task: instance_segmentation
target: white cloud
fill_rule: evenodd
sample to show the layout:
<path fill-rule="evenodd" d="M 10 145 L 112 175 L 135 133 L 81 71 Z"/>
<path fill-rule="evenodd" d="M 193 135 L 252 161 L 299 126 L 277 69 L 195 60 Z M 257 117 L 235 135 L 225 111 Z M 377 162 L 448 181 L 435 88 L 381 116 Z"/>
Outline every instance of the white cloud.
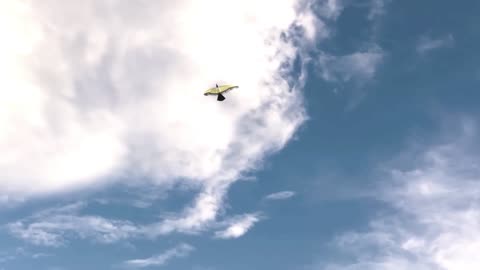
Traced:
<path fill-rule="evenodd" d="M 340 15 L 344 9 L 350 6 L 357 7 L 362 7 L 368 4 L 369 12 L 367 16 L 369 20 L 373 20 L 377 17 L 385 14 L 386 6 L 392 0 L 369 0 L 364 2 L 360 2 L 345 0 L 320 0 L 315 3 L 319 3 L 318 4 L 315 9 L 320 16 L 325 19 L 330 20 L 337 20 Z"/>
<path fill-rule="evenodd" d="M 371 221 L 369 230 L 365 232 L 352 232 L 342 235 L 336 239 L 337 248 L 351 255 L 357 262 L 342 264 L 331 264 L 324 269 L 421 269 L 470 270 L 477 269 L 480 261 L 477 255 L 480 248 L 480 191 L 480 166 L 475 142 L 477 133 L 471 123 L 464 125 L 464 134 L 451 142 L 431 147 L 419 155 L 419 159 L 410 157 L 412 169 L 392 170 L 392 180 L 383 184 L 377 194 L 394 210 L 389 214 L 381 215 Z"/>
<path fill-rule="evenodd" d="M 288 32 L 291 25 L 300 23 L 307 29 L 314 29 L 313 20 L 304 20 L 303 15 L 311 13 L 296 10 L 297 0 L 227 2 L 216 0 L 199 3 L 192 1 L 130 3 L 126 0 L 111 2 L 86 1 L 71 3 L 55 0 L 40 3 L 36 1 L 3 1 L 1 11 L 3 41 L 1 46 L 0 113 L 0 149 L 3 153 L 0 162 L 0 187 L 3 194 L 36 195 L 62 191 L 101 183 L 103 178 L 135 178 L 147 175 L 158 183 L 169 184 L 179 178 L 193 182 L 231 180 L 243 170 L 254 166 L 253 162 L 262 158 L 265 152 L 280 149 L 305 119 L 299 92 L 290 90 L 295 86 L 281 76 L 291 68 L 283 65 L 293 62 L 297 49 L 292 42 L 281 38 L 281 32 Z M 241 86 L 222 104 L 202 95 L 202 90 L 217 82 L 235 83 Z M 276 12 L 270 12 L 273 4 Z"/>
<path fill-rule="evenodd" d="M 290 198 L 294 196 L 295 194 L 295 192 L 291 191 L 283 191 L 281 192 L 273 193 L 266 196 L 265 199 L 270 200 L 282 200 Z"/>
<path fill-rule="evenodd" d="M 34 252 L 27 249 L 23 247 L 18 247 L 16 248 L 10 248 L 6 250 L 4 248 L 0 253 L 0 265 L 4 263 L 10 262 L 13 261 L 20 261 L 20 260 L 24 261 L 29 259 L 33 259 L 37 260 L 45 257 L 54 256 L 51 254 Z"/>
<path fill-rule="evenodd" d="M 82 203 L 77 203 L 58 208 L 53 208 L 45 210 L 28 218 L 7 224 L 8 230 L 15 236 L 23 240 L 31 243 L 37 245 L 57 247 L 67 244 L 68 238 L 74 237 L 83 239 L 88 238 L 92 238 L 96 241 L 102 243 L 111 243 L 141 234 L 140 228 L 131 222 L 119 220 L 112 220 L 97 216 L 83 215 L 79 214 L 80 210 L 86 205 Z"/>
<path fill-rule="evenodd" d="M 372 79 L 376 72 L 384 57 L 384 55 L 382 51 L 376 48 L 372 48 L 366 51 L 363 51 L 341 56 L 335 56 L 323 54 L 319 57 L 317 64 L 322 78 L 327 81 L 342 81 L 344 82 L 353 80 L 359 82 L 363 82 Z"/>
<path fill-rule="evenodd" d="M 167 217 L 166 219 L 161 222 L 149 225 L 144 228 L 145 233 L 151 237 L 177 232 L 193 234 L 204 231 L 210 228 L 216 217 L 221 207 L 221 203 L 225 192 L 226 186 L 220 185 L 208 188 L 197 197 L 193 205 L 185 209 L 184 212 L 179 215 Z"/>
<path fill-rule="evenodd" d="M 188 244 L 182 243 L 173 248 L 167 250 L 161 254 L 144 259 L 134 259 L 124 262 L 125 266 L 133 268 L 141 268 L 153 266 L 162 266 L 168 263 L 171 259 L 184 257 L 189 255 L 195 248 Z"/>
<path fill-rule="evenodd" d="M 433 38 L 429 36 L 422 36 L 419 40 L 416 49 L 418 53 L 425 53 L 432 50 L 441 48 L 445 48 L 452 47 L 454 44 L 454 40 L 453 35 L 449 34 L 448 35 L 441 37 L 437 38 Z"/>
<path fill-rule="evenodd" d="M 56 247 L 66 246 L 72 240 L 81 239 L 92 240 L 97 243 L 110 244 L 126 240 L 144 238 L 154 239 L 160 236 L 172 233 L 196 234 L 220 228 L 225 228 L 224 230 L 215 232 L 216 237 L 226 239 L 242 237 L 256 223 L 261 220 L 261 215 L 257 213 L 246 214 L 232 217 L 227 217 L 222 221 L 215 221 L 215 216 L 219 210 L 220 199 L 211 194 L 204 194 L 199 196 L 193 207 L 187 209 L 182 213 L 171 216 L 164 216 L 162 220 L 147 224 L 143 224 L 127 220 L 110 219 L 95 215 L 90 215 L 82 213 L 87 205 L 86 203 L 76 203 L 57 208 L 50 208 L 23 219 L 6 224 L 6 229 L 14 236 L 34 245 Z"/>
<path fill-rule="evenodd" d="M 381 65 L 385 56 L 383 50 L 374 45 L 368 49 L 341 56 L 336 56 L 323 53 L 320 53 L 315 64 L 321 78 L 326 81 L 342 85 L 345 84 L 352 84 L 347 90 L 351 94 L 348 99 L 347 102 L 346 110 L 351 110 L 358 105 L 361 101 L 368 93 L 363 87 L 374 78 L 380 65 Z M 334 93 L 338 95 L 338 88 Z"/>
<path fill-rule="evenodd" d="M 370 10 L 368 16 L 369 19 L 371 20 L 377 17 L 385 14 L 386 4 L 390 2 L 392 0 L 371 0 L 370 6 Z"/>
<path fill-rule="evenodd" d="M 225 230 L 215 232 L 215 236 L 218 238 L 225 239 L 238 238 L 242 236 L 250 230 L 256 222 L 257 223 L 261 219 L 260 215 L 256 213 L 252 214 L 247 214 L 240 216 L 228 221 L 229 225 Z"/>
<path fill-rule="evenodd" d="M 338 18 L 338 17 L 341 13 L 344 7 L 344 3 L 341 3 L 344 1 L 336 0 L 322 0 L 318 2 L 320 3 L 317 8 L 319 14 L 324 18 L 328 19 L 332 19 L 334 20 Z"/>
<path fill-rule="evenodd" d="M 4 207 L 9 207 L 7 206 L 13 207 L 16 205 L 24 202 L 24 199 L 22 198 L 18 198 L 14 196 L 5 194 L 1 195 L 0 196 L 0 205 L 2 205 Z"/>
<path fill-rule="evenodd" d="M 226 2 L 221 0 L 160 2 L 143 1 L 133 4 L 129 1 L 102 2 L 90 0 L 80 2 L 13 0 L 0 3 L 1 33 L 4 41 L 0 46 L 0 152 L 0 198 L 28 198 L 101 185 L 110 181 L 140 181 L 144 179 L 167 188 L 179 182 L 200 188 L 199 197 L 180 216 L 164 221 L 154 234 L 178 231 L 197 231 L 214 221 L 228 186 L 246 170 L 254 169 L 266 154 L 282 149 L 305 119 L 300 90 L 306 77 L 303 69 L 299 80 L 290 76 L 295 58 L 304 49 L 296 34 L 290 32 L 293 25 L 303 27 L 305 35 L 300 40 L 310 41 L 322 36 L 326 29 L 309 9 L 310 5 L 299 0 L 241 1 Z M 215 83 L 225 82 L 241 85 L 223 104 L 202 95 L 202 91 Z M 80 220 L 63 216 L 53 221 L 66 231 L 74 224 L 100 223 L 107 227 L 128 227 L 132 225 L 90 217 Z M 48 223 L 26 228 L 22 222 L 12 228 L 35 238 L 41 242 L 57 244 L 57 236 L 39 228 L 50 228 Z M 88 225 L 82 229 L 83 234 L 97 234 L 108 237 L 122 237 L 99 232 Z"/>
<path fill-rule="evenodd" d="M 34 253 L 36 254 L 32 254 L 31 257 L 34 259 L 44 258 L 45 257 L 49 257 L 53 256 L 52 254 L 44 253 Z"/>

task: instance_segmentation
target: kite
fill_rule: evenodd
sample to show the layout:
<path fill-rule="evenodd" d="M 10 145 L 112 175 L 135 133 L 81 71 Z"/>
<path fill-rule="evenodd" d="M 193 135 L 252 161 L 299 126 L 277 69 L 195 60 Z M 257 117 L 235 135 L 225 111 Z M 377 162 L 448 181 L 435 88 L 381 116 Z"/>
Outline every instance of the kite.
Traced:
<path fill-rule="evenodd" d="M 221 101 L 225 100 L 225 96 L 223 94 L 232 90 L 236 88 L 238 88 L 238 86 L 232 85 L 224 85 L 218 86 L 218 84 L 216 84 L 216 87 L 211 88 L 205 91 L 204 95 L 206 96 L 211 95 L 216 95 L 217 97 L 217 101 Z"/>

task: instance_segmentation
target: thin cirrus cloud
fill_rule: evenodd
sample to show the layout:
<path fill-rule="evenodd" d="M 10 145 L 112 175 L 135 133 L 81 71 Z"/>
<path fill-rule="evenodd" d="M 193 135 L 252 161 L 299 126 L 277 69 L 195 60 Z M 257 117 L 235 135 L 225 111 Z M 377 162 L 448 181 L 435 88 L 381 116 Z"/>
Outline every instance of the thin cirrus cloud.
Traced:
<path fill-rule="evenodd" d="M 384 15 L 386 11 L 386 7 L 392 0 L 373 0 L 365 1 L 365 3 L 358 3 L 349 1 L 339 0 L 322 0 L 318 2 L 322 3 L 316 9 L 317 12 L 322 18 L 332 20 L 337 20 L 341 14 L 343 10 L 351 5 L 354 6 L 361 6 L 365 5 L 368 6 L 369 11 L 367 16 L 369 20 L 372 20 L 379 16 Z"/>
<path fill-rule="evenodd" d="M 282 192 L 278 192 L 270 194 L 265 197 L 266 200 L 283 200 L 288 199 L 294 196 L 295 196 L 296 193 L 292 191 L 280 191 Z"/>
<path fill-rule="evenodd" d="M 338 82 L 356 81 L 357 82 L 362 83 L 373 78 L 377 71 L 378 66 L 381 64 L 384 57 L 383 51 L 375 46 L 372 46 L 370 49 L 340 56 L 336 56 L 325 54 L 320 55 L 316 64 L 322 78 L 327 81 Z"/>
<path fill-rule="evenodd" d="M 192 246 L 186 243 L 182 243 L 158 255 L 143 259 L 132 259 L 126 261 L 122 264 L 128 268 L 142 268 L 156 266 L 162 266 L 167 264 L 171 259 L 186 257 L 196 249 Z"/>
<path fill-rule="evenodd" d="M 455 42 L 454 38 L 452 34 L 449 34 L 444 36 L 435 38 L 426 35 L 421 37 L 417 43 L 416 48 L 417 52 L 420 53 L 426 53 L 433 50 L 443 48 L 449 48 L 453 46 Z"/>
<path fill-rule="evenodd" d="M 392 1 L 390 0 L 371 0 L 370 3 L 370 11 L 368 15 L 368 18 L 371 20 L 375 19 L 376 17 L 384 15 L 386 12 L 386 6 Z"/>
<path fill-rule="evenodd" d="M 46 257 L 50 257 L 54 256 L 53 254 L 38 252 L 34 252 L 26 248 L 22 247 L 19 247 L 15 248 L 5 249 L 0 252 L 0 264 L 15 261 L 30 259 L 38 260 L 42 259 Z"/>
<path fill-rule="evenodd" d="M 470 270 L 477 269 L 480 262 L 477 255 L 480 248 L 480 201 L 478 195 L 480 191 L 480 173 L 476 140 L 478 132 L 475 124 L 467 121 L 463 128 L 463 134 L 447 143 L 431 146 L 421 152 L 409 169 L 391 169 L 391 180 L 383 185 L 377 194 L 393 209 L 391 213 L 381 215 L 371 220 L 369 230 L 362 232 L 348 232 L 337 237 L 334 242 L 340 251 L 347 254 L 356 262 L 352 263 L 331 263 L 322 268 L 330 270 L 343 269 L 417 269 L 429 270 L 442 269 Z"/>
<path fill-rule="evenodd" d="M 92 239 L 96 242 L 105 244 L 112 243 L 129 238 L 134 237 L 141 233 L 141 228 L 129 221 L 107 219 L 99 216 L 87 215 L 81 215 L 80 212 L 86 205 L 83 201 L 61 207 L 46 209 L 35 214 L 27 218 L 6 224 L 6 227 L 12 235 L 29 243 L 40 246 L 59 247 L 67 245 L 70 241 L 78 239 Z M 71 235 L 68 239 L 66 235 Z"/>
<path fill-rule="evenodd" d="M 15 237 L 37 246 L 58 247 L 67 246 L 70 242 L 82 239 L 105 245 L 117 243 L 124 240 L 147 239 L 153 239 L 172 233 L 182 233 L 192 235 L 203 233 L 215 230 L 215 238 L 222 239 L 232 239 L 240 237 L 247 233 L 253 226 L 263 218 L 260 213 L 250 213 L 226 218 L 222 221 L 205 221 L 212 219 L 212 215 L 218 210 L 214 207 L 219 203 L 206 201 L 201 203 L 211 204 L 200 209 L 201 212 L 197 212 L 193 209 L 188 209 L 193 213 L 179 213 L 181 217 L 173 216 L 148 224 L 143 224 L 129 220 L 110 219 L 95 215 L 91 215 L 83 213 L 88 204 L 84 202 L 79 202 L 63 206 L 46 209 L 26 218 L 6 224 L 6 229 Z"/>
<path fill-rule="evenodd" d="M 376 45 L 373 45 L 366 50 L 359 51 L 344 55 L 338 56 L 322 53 L 320 55 L 315 63 L 317 71 L 322 79 L 340 86 L 343 88 L 343 84 L 352 84 L 354 87 L 349 88 L 350 96 L 347 101 L 347 105 L 346 110 L 352 110 L 359 104 L 368 93 L 363 87 L 373 79 L 384 59 L 385 55 L 384 51 Z M 336 87 L 333 93 L 338 94 L 338 90 Z"/>
<path fill-rule="evenodd" d="M 102 2 L 90 0 L 72 3 L 58 0 L 28 1 L 3 1 L 0 5 L 0 15 L 4 40 L 0 46 L 0 131 L 0 199 L 7 202 L 14 198 L 31 198 L 96 186 L 113 181 L 144 182 L 169 187 L 180 181 L 199 189 L 198 197 L 179 215 L 166 220 L 150 230 L 154 236 L 167 233 L 200 231 L 215 220 L 229 186 L 246 170 L 254 169 L 267 153 L 280 150 L 306 119 L 300 90 L 305 80 L 305 70 L 301 70 L 300 79 L 289 76 L 297 56 L 308 47 L 301 45 L 320 37 L 325 37 L 326 28 L 310 9 L 310 1 L 285 0 L 275 1 L 231 1 L 209 0 L 201 3 L 191 0 L 168 2 L 143 1 L 134 4 L 129 1 Z M 202 95 L 202 90 L 216 83 L 234 83 L 241 87 L 226 101 L 228 106 Z M 82 220 L 58 216 L 53 222 L 63 229 L 75 228 L 74 224 L 100 223 L 135 231 L 131 225 L 86 216 Z M 55 235 L 34 231 L 43 226 L 29 227 L 24 221 L 10 226 L 21 237 L 35 236 L 38 242 L 59 244 Z M 82 231 L 87 235 L 98 235 L 88 224 Z M 299 27 L 306 29 L 304 37 L 294 31 Z"/>

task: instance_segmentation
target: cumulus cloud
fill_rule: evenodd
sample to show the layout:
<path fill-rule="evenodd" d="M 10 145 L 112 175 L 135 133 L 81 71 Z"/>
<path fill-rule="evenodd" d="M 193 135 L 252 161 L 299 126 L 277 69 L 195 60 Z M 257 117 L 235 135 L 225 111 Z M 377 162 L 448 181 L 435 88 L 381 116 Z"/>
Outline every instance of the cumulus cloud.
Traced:
<path fill-rule="evenodd" d="M 173 248 L 167 250 L 161 254 L 144 259 L 135 259 L 129 260 L 124 262 L 124 265 L 130 268 L 141 268 L 155 266 L 162 266 L 166 264 L 171 260 L 175 258 L 179 258 L 188 256 L 191 252 L 195 250 L 195 248 L 188 244 L 182 243 Z"/>
<path fill-rule="evenodd" d="M 270 200 L 281 200 L 288 199 L 294 196 L 295 194 L 295 192 L 291 191 L 283 191 L 281 192 L 273 193 L 266 196 L 265 199 Z"/>
<path fill-rule="evenodd" d="M 293 24 L 313 28 L 310 20 L 302 20 L 303 14 L 295 0 L 226 2 L 214 0 L 200 4 L 187 0 L 170 3 L 116 1 L 112 2 L 84 1 L 73 4 L 55 0 L 40 3 L 36 1 L 2 1 L 3 32 L 6 42 L 2 43 L 0 114 L 0 148 L 3 154 L 0 160 L 0 187 L 3 194 L 37 195 L 92 185 L 101 182 L 103 178 L 116 178 L 148 176 L 158 183 L 167 184 L 179 178 L 194 182 L 231 180 L 241 171 L 248 168 L 266 152 L 280 149 L 305 119 L 300 94 L 285 76 L 294 60 L 298 49 L 289 38 L 288 31 Z M 226 101 L 230 106 L 202 96 L 202 90 L 218 82 L 236 83 L 241 87 Z M 277 12 L 269 12 L 273 3 Z"/>
<path fill-rule="evenodd" d="M 416 49 L 418 53 L 425 53 L 435 49 L 452 47 L 454 44 L 454 39 L 452 34 L 449 34 L 443 37 L 433 38 L 429 36 L 422 36 L 419 40 L 417 44 Z"/>
<path fill-rule="evenodd" d="M 167 187 L 180 182 L 199 189 L 199 195 L 181 216 L 175 216 L 153 229 L 155 235 L 177 231 L 199 231 L 215 219 L 228 186 L 244 172 L 255 168 L 265 155 L 281 149 L 306 118 L 300 90 L 305 80 L 305 72 L 301 69 L 299 77 L 292 77 L 293 63 L 305 48 L 303 44 L 323 35 L 327 28 L 312 14 L 310 2 L 297 0 L 263 1 L 228 1 L 214 0 L 202 1 L 184 0 L 172 2 L 128 1 L 101 2 L 90 0 L 72 3 L 58 0 L 25 1 L 2 1 L 0 8 L 3 41 L 0 47 L 0 152 L 0 199 L 7 201 L 11 198 L 27 198 L 95 186 L 113 181 L 146 181 Z M 202 91 L 216 83 L 233 83 L 241 86 L 223 103 L 202 95 Z M 131 228 L 131 225 L 89 217 L 79 220 L 58 216 L 54 223 L 67 230 L 74 224 L 100 223 L 107 227 Z M 11 227 L 24 237 L 35 236 L 39 242 L 58 244 L 55 234 L 42 234 L 21 222 Z M 87 225 L 82 234 L 99 234 Z M 50 224 L 42 224 L 35 228 L 49 228 Z M 297 28 L 305 29 L 298 35 Z"/>
<path fill-rule="evenodd" d="M 472 270 L 478 268 L 480 261 L 477 255 L 480 248 L 480 169 L 475 141 L 477 131 L 469 123 L 464 128 L 463 135 L 452 141 L 433 146 L 419 154 L 420 159 L 409 157 L 416 162 L 403 169 L 391 169 L 391 181 L 384 184 L 377 194 L 385 194 L 381 197 L 393 210 L 388 214 L 383 214 L 371 221 L 369 230 L 363 232 L 349 232 L 338 237 L 335 242 L 338 248 L 351 256 L 357 262 L 345 264 L 330 264 L 324 269 L 421 269 L 430 270 L 439 269 Z"/>
<path fill-rule="evenodd" d="M 253 214 L 247 214 L 234 218 L 227 222 L 228 226 L 226 229 L 219 231 L 215 232 L 215 237 L 223 239 L 238 238 L 242 236 L 250 230 L 256 222 L 257 223 L 261 218 L 257 212 Z"/>

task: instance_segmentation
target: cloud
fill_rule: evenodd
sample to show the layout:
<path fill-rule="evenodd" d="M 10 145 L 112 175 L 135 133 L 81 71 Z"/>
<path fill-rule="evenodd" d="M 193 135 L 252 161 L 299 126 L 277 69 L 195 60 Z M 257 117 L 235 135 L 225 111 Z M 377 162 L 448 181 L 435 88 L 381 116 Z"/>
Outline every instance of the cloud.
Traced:
<path fill-rule="evenodd" d="M 266 196 L 265 199 L 270 200 L 281 200 L 288 199 L 294 196 L 295 194 L 295 192 L 291 191 L 283 191 L 281 192 L 273 193 Z"/>
<path fill-rule="evenodd" d="M 0 195 L 0 205 L 3 207 L 13 207 L 24 202 L 24 199 L 9 195 L 3 194 L 4 195 Z"/>
<path fill-rule="evenodd" d="M 386 5 L 392 1 L 390 0 L 371 0 L 370 6 L 370 10 L 367 18 L 371 20 L 377 17 L 385 14 Z"/>
<path fill-rule="evenodd" d="M 351 110 L 359 104 L 368 93 L 365 89 L 364 86 L 373 79 L 377 72 L 378 68 L 384 60 L 385 55 L 383 51 L 376 46 L 371 46 L 369 49 L 352 53 L 347 55 L 337 56 L 321 53 L 316 62 L 315 63 L 316 68 L 321 78 L 326 81 L 343 86 L 348 85 L 348 92 L 352 95 L 348 97 L 346 110 Z M 338 96 L 339 89 L 335 88 L 334 93 Z"/>
<path fill-rule="evenodd" d="M 139 227 L 129 221 L 113 220 L 97 216 L 85 215 L 80 215 L 80 210 L 86 205 L 83 203 L 75 203 L 63 207 L 46 209 L 32 216 L 25 219 L 10 223 L 6 225 L 11 234 L 23 240 L 36 245 L 56 247 L 65 246 L 68 242 L 68 238 L 78 238 L 82 239 L 91 238 L 100 243 L 112 243 L 135 236 L 141 232 Z"/>
<path fill-rule="evenodd" d="M 335 0 L 323 0 L 318 2 L 321 3 L 318 5 L 316 9 L 322 18 L 336 20 L 343 10 L 344 6 L 344 5 L 343 1 Z"/>
<path fill-rule="evenodd" d="M 124 264 L 125 266 L 133 268 L 141 268 L 153 266 L 162 266 L 166 264 L 171 260 L 175 258 L 179 258 L 188 256 L 195 248 L 188 244 L 182 243 L 173 248 L 167 250 L 161 254 L 144 259 L 136 259 L 125 261 Z"/>
<path fill-rule="evenodd" d="M 328 265 L 323 269 L 419 269 L 432 270 L 437 269 L 474 270 L 480 263 L 477 253 L 480 248 L 480 179 L 480 170 L 478 146 L 475 142 L 477 133 L 475 125 L 470 122 L 463 126 L 463 134 L 450 141 L 431 146 L 409 157 L 410 163 L 401 165 L 403 169 L 390 169 L 391 180 L 382 184 L 379 191 L 380 199 L 386 202 L 391 211 L 378 216 L 371 221 L 368 230 L 363 232 L 348 232 L 336 238 L 335 245 L 356 262 L 352 263 L 333 263 Z"/>
<path fill-rule="evenodd" d="M 7 250 L 3 249 L 0 253 L 0 265 L 4 263 L 7 263 L 13 261 L 17 261 L 22 260 L 24 261 L 30 259 L 34 259 L 36 260 L 45 257 L 54 256 L 51 254 L 34 252 L 27 249 L 23 247 L 19 247 L 15 248 L 9 248 L 9 250 Z"/>
<path fill-rule="evenodd" d="M 371 45 L 368 49 L 359 51 L 349 54 L 338 56 L 328 54 L 321 52 L 316 59 L 315 64 L 316 69 L 321 78 L 327 82 L 333 83 L 342 88 L 346 86 L 349 93 L 349 97 L 347 103 L 346 110 L 351 110 L 359 104 L 368 93 L 365 89 L 365 85 L 371 81 L 375 76 L 379 67 L 382 63 L 385 57 L 385 54 L 382 49 L 375 45 Z M 336 86 L 334 92 L 337 96 L 339 91 Z"/>
<path fill-rule="evenodd" d="M 455 41 L 454 40 L 453 35 L 449 34 L 448 35 L 441 37 L 437 38 L 433 38 L 428 36 L 422 36 L 419 40 L 417 44 L 416 49 L 418 53 L 425 53 L 436 49 L 452 47 L 453 46 Z"/>
<path fill-rule="evenodd" d="M 0 9 L 2 31 L 5 41 L 0 46 L 0 130 L 0 198 L 6 201 L 13 197 L 27 199 L 123 181 L 153 184 L 166 188 L 181 184 L 198 190 L 198 196 L 182 213 L 147 227 L 152 236 L 175 232 L 193 233 L 202 231 L 215 221 L 229 186 L 245 172 L 257 168 L 266 155 L 281 150 L 307 118 L 300 91 L 307 77 L 304 68 L 292 75 L 297 56 L 306 54 L 304 43 L 323 36 L 328 30 L 312 13 L 309 1 L 286 0 L 276 1 L 234 1 L 208 0 L 201 3 L 191 0 L 168 2 L 141 1 L 133 4 L 129 1 L 100 2 L 91 0 L 72 3 L 56 0 L 42 1 L 2 1 Z M 10 225 L 10 229 L 19 237 L 50 245 L 61 245 L 63 232 L 77 231 L 80 237 L 88 236 L 109 241 L 125 237 L 137 229 L 131 224 L 99 217 L 57 214 L 49 216 L 49 223 L 22 221 Z M 233 83 L 241 86 L 221 103 L 202 95 L 202 91 L 216 83 Z M 303 28 L 302 36 L 293 30 Z"/>
<path fill-rule="evenodd" d="M 215 237 L 223 239 L 238 238 L 242 236 L 250 230 L 256 222 L 257 223 L 261 219 L 260 215 L 256 213 L 252 214 L 247 214 L 240 216 L 228 221 L 228 227 L 224 230 L 215 232 Z"/>
<path fill-rule="evenodd" d="M 377 17 L 385 14 L 387 4 L 391 2 L 391 0 L 371 0 L 359 3 L 354 1 L 342 0 L 321 0 L 316 2 L 319 3 L 315 8 L 316 13 L 322 18 L 328 20 L 337 20 L 345 8 L 348 8 L 349 6 L 358 7 L 363 7 L 367 4 L 369 11 L 367 16 L 369 20 L 373 20 Z"/>
<path fill-rule="evenodd" d="M 300 94 L 294 80 L 286 78 L 299 51 L 289 33 L 292 24 L 315 30 L 314 21 L 302 19 L 312 13 L 297 9 L 299 2 L 294 0 L 270 1 L 239 1 L 226 3 L 218 0 L 210 0 L 201 4 L 187 0 L 168 3 L 142 1 L 136 5 L 124 0 L 112 2 L 84 1 L 73 4 L 55 0 L 40 3 L 36 1 L 8 1 L 2 3 L 1 13 L 4 37 L 1 49 L 0 112 L 0 149 L 3 153 L 0 162 L 0 189 L 3 194 L 29 197 L 102 184 L 110 180 L 147 178 L 160 185 L 170 185 L 180 179 L 194 185 L 217 181 L 233 181 L 243 170 L 250 169 L 267 153 L 281 149 L 306 118 Z M 201 91 L 213 84 L 223 82 L 239 84 L 240 88 L 227 99 L 228 106 L 203 96 Z M 270 12 L 273 4 L 276 12 Z"/>
<path fill-rule="evenodd" d="M 87 204 L 82 202 L 72 204 L 61 207 L 46 209 L 26 218 L 6 224 L 5 228 L 14 236 L 24 241 L 38 246 L 59 247 L 66 246 L 73 240 L 79 239 L 88 240 L 102 244 L 111 244 L 132 239 L 140 239 L 144 238 L 153 239 L 172 233 L 181 233 L 193 235 L 224 227 L 223 231 L 215 231 L 216 238 L 228 239 L 241 237 L 263 217 L 258 213 L 247 214 L 231 217 L 226 216 L 224 220 L 216 221 L 215 216 L 219 210 L 219 199 L 206 193 L 197 197 L 197 202 L 190 208 L 185 209 L 184 213 L 164 216 L 161 220 L 146 224 L 142 224 L 134 221 L 113 219 L 82 213 Z"/>
<path fill-rule="evenodd" d="M 38 259 L 40 258 L 53 256 L 52 254 L 44 253 L 34 253 L 36 254 L 32 254 L 32 258 L 34 259 Z"/>
<path fill-rule="evenodd" d="M 66 244 L 64 235 L 73 234 L 80 238 L 94 238 L 96 241 L 104 243 L 112 243 L 129 237 L 134 233 L 138 232 L 138 228 L 133 225 L 129 222 L 106 219 L 98 216 L 86 216 L 59 215 L 51 217 L 48 221 L 40 222 L 36 222 L 28 224 L 21 221 L 9 224 L 9 229 L 11 233 L 19 238 L 34 243 L 32 244 L 57 247 Z"/>
<path fill-rule="evenodd" d="M 155 237 L 175 232 L 194 234 L 202 232 L 210 228 L 216 217 L 221 207 L 221 203 L 225 192 L 226 186 L 215 186 L 207 189 L 198 196 L 193 205 L 187 208 L 180 215 L 170 216 L 165 219 L 161 222 L 145 226 L 144 232 L 151 237 Z"/>
<path fill-rule="evenodd" d="M 317 64 L 322 78 L 327 81 L 338 82 L 344 82 L 351 81 L 364 82 L 372 79 L 376 72 L 379 64 L 383 61 L 384 55 L 380 49 L 372 48 L 371 49 L 341 56 L 334 56 L 325 54 L 321 54 L 318 60 Z"/>

